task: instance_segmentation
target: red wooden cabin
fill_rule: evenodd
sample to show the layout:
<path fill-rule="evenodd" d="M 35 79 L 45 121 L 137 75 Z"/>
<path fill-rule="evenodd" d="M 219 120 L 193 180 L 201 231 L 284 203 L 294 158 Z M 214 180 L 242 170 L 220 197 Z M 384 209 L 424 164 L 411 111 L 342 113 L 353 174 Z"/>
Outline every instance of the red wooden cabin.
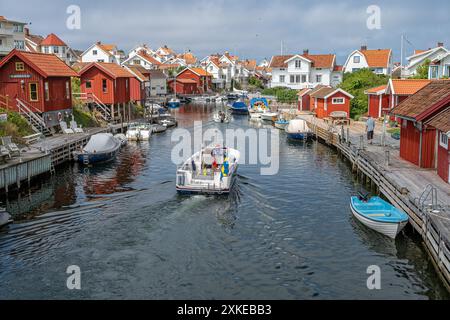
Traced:
<path fill-rule="evenodd" d="M 138 67 L 134 66 L 125 67 L 128 71 L 134 75 L 134 77 L 130 79 L 130 99 L 133 101 L 142 105 L 145 104 L 146 94 L 146 86 L 149 82 L 149 78 L 144 75 Z"/>
<path fill-rule="evenodd" d="M 298 99 L 298 110 L 301 111 L 309 111 L 310 109 L 310 97 L 309 93 L 313 90 L 309 88 L 306 88 L 301 90 L 297 93 Z"/>
<path fill-rule="evenodd" d="M 404 159 L 422 168 L 437 168 L 437 136 L 438 130 L 428 122 L 432 118 L 450 106 L 450 80 L 440 80 L 438 81 L 433 81 L 414 95 L 405 100 L 392 110 L 392 114 L 401 119 L 400 150 L 400 156 Z"/>
<path fill-rule="evenodd" d="M 437 149 L 437 173 L 445 182 L 450 183 L 450 149 L 449 145 L 450 131 L 450 107 L 447 107 L 445 110 L 439 113 L 428 121 L 427 124 L 437 129 L 437 138 L 438 144 Z"/>
<path fill-rule="evenodd" d="M 390 79 L 389 84 L 380 86 L 364 91 L 368 96 L 368 114 L 375 118 L 379 118 L 390 112 L 397 105 L 430 83 L 430 80 L 420 79 Z"/>
<path fill-rule="evenodd" d="M 22 107 L 21 112 L 28 112 L 24 108 L 42 117 L 48 127 L 58 125 L 60 120 L 72 113 L 72 104 L 71 77 L 78 77 L 77 73 L 56 56 L 52 54 L 35 53 L 13 50 L 4 58 L 0 62 L 0 95 L 4 97 L 8 96 L 8 100 L 13 102 L 8 105 L 15 111 L 19 111 L 17 100 L 26 107 Z"/>
<path fill-rule="evenodd" d="M 352 95 L 341 89 L 330 88 L 328 87 L 324 87 L 310 94 L 311 104 L 313 107 L 312 111 L 315 111 L 317 118 L 323 118 L 328 117 L 333 112 L 338 112 L 336 111 L 345 112 L 349 118 L 350 116 L 350 102 L 353 97 Z"/>
<path fill-rule="evenodd" d="M 183 79 L 187 79 L 195 81 L 195 87 L 192 93 L 198 94 L 202 94 L 206 92 L 211 90 L 212 86 L 212 75 L 208 73 L 208 72 L 201 68 L 187 68 L 182 71 L 176 76 L 177 82 L 177 88 L 178 90 L 178 86 L 179 80 Z M 184 90 L 185 85 L 180 83 L 180 87 Z M 179 92 L 184 94 L 188 94 L 190 93 L 184 92 Z M 191 87 L 190 85 L 186 87 L 188 87 L 190 92 Z M 173 83 L 172 86 L 173 88 Z"/>
<path fill-rule="evenodd" d="M 172 93 L 183 94 L 183 95 L 190 94 L 195 94 L 199 93 L 196 80 L 190 79 L 178 79 L 177 77 L 176 82 L 176 89 L 174 86 L 175 81 L 172 79 L 168 81 L 168 85 Z"/>

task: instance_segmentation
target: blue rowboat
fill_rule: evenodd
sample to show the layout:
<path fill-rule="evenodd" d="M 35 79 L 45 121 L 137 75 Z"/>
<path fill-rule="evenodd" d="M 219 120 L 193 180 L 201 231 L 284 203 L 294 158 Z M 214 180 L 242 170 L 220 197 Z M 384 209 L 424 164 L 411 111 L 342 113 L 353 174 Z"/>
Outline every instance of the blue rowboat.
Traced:
<path fill-rule="evenodd" d="M 289 123 L 289 121 L 284 119 L 280 119 L 276 121 L 275 122 L 275 127 L 281 130 L 285 130 Z"/>
<path fill-rule="evenodd" d="M 248 114 L 249 110 L 248 111 L 248 106 L 242 101 L 237 101 L 233 103 L 230 108 L 232 112 L 232 113 L 241 114 Z"/>
<path fill-rule="evenodd" d="M 311 138 L 312 137 L 312 133 L 307 124 L 305 120 L 297 118 L 290 121 L 289 122 L 285 129 L 288 138 L 294 140 L 307 140 Z"/>
<path fill-rule="evenodd" d="M 393 239 L 395 239 L 398 234 L 405 227 L 408 222 L 408 215 L 382 199 L 376 196 L 369 199 L 367 195 L 351 196 L 351 205 L 350 205 L 352 213 L 356 219 L 368 227 Z"/>

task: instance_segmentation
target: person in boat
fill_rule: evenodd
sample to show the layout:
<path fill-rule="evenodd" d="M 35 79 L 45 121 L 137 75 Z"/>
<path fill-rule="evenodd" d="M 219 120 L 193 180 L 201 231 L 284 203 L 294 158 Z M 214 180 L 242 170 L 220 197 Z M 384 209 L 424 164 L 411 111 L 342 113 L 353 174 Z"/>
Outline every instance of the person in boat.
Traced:
<path fill-rule="evenodd" d="M 191 168 L 194 175 L 195 175 L 196 171 L 196 165 L 194 159 L 192 159 L 191 162 Z"/>

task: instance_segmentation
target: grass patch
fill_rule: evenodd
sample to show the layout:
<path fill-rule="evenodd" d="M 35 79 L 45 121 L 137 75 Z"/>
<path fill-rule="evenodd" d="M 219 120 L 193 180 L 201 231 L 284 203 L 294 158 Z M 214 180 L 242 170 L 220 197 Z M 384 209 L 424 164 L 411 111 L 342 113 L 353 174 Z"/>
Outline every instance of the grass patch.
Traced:
<path fill-rule="evenodd" d="M 96 120 L 91 114 L 90 112 L 83 110 L 83 108 L 79 106 L 74 106 L 73 108 L 73 112 L 74 118 L 78 125 L 82 125 L 83 128 L 90 127 L 98 127 L 99 125 Z"/>
<path fill-rule="evenodd" d="M 23 142 L 22 141 L 21 137 L 33 134 L 34 132 L 31 127 L 27 122 L 21 115 L 16 112 L 7 111 L 7 110 L 0 108 L 0 113 L 7 113 L 9 119 L 5 122 L 0 122 L 0 136 L 11 136 L 14 141 L 19 143 Z"/>

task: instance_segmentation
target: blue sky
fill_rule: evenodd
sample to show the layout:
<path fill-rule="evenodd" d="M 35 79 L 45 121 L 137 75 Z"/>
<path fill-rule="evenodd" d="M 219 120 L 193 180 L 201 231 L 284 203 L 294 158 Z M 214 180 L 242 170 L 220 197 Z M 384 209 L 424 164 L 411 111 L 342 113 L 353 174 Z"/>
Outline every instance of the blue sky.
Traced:
<path fill-rule="evenodd" d="M 408 1 L 346 0 L 323 1 L 265 0 L 166 0 L 152 1 L 120 0 L 98 1 L 91 0 L 35 1 L 27 0 L 2 2 L 0 14 L 12 19 L 31 23 L 30 28 L 32 33 L 44 35 L 54 32 L 75 49 L 85 49 L 94 42 L 100 40 L 105 43 L 113 43 L 127 51 L 137 44 L 148 43 L 152 48 L 166 44 L 178 51 L 190 49 L 199 57 L 227 50 L 243 58 L 254 58 L 259 60 L 280 53 L 282 40 L 285 53 L 300 53 L 307 47 L 311 53 L 337 53 L 339 63 L 344 63 L 347 55 L 365 43 L 371 48 L 393 48 L 396 61 L 400 61 L 400 37 L 403 32 L 411 44 L 406 44 L 407 54 L 411 54 L 412 50 L 433 47 L 440 41 L 450 47 L 450 4 L 449 0 Z M 66 29 L 66 8 L 73 3 L 81 8 L 81 30 Z M 381 10 L 381 30 L 369 30 L 365 24 L 369 16 L 366 12 L 369 5 L 378 5 Z"/>

